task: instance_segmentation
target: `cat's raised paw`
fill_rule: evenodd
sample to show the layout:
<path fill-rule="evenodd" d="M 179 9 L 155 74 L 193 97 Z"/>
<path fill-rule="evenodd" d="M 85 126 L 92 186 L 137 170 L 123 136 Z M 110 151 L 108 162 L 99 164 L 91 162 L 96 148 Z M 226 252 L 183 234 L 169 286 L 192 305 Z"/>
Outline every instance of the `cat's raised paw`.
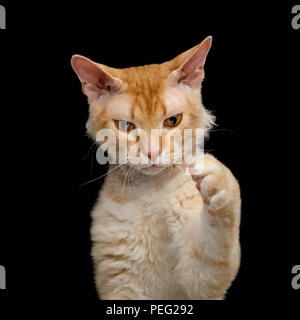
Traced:
<path fill-rule="evenodd" d="M 215 212 L 220 210 L 224 207 L 230 202 L 231 198 L 229 193 L 226 189 L 228 188 L 225 173 L 222 167 L 215 164 L 207 166 L 206 167 L 202 174 L 198 175 L 192 175 L 193 179 L 196 183 L 196 186 L 200 193 L 203 199 L 204 204 L 208 206 L 209 213 L 213 214 Z"/>

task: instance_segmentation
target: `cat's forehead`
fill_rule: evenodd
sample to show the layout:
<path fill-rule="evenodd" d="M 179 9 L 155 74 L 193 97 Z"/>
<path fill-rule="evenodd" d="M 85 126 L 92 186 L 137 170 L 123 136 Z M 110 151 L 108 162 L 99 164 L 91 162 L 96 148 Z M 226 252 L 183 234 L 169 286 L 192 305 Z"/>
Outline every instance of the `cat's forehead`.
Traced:
<path fill-rule="evenodd" d="M 125 85 L 126 91 L 128 93 L 133 97 L 147 99 L 151 100 L 151 97 L 157 96 L 161 94 L 164 88 L 166 80 L 169 74 L 168 69 L 162 64 L 153 64 L 149 65 L 127 68 L 120 70 L 119 77 Z"/>
<path fill-rule="evenodd" d="M 120 72 L 119 76 L 125 86 L 128 99 L 126 99 L 126 108 L 124 103 L 123 106 L 127 109 L 125 114 L 129 115 L 129 107 L 130 109 L 130 115 L 132 119 L 137 118 L 158 119 L 162 117 L 174 114 L 178 108 L 181 113 L 180 107 L 184 106 L 184 101 L 183 97 L 177 89 L 167 87 L 167 81 L 170 71 L 165 65 L 161 64 L 162 65 L 149 65 L 124 69 Z"/>

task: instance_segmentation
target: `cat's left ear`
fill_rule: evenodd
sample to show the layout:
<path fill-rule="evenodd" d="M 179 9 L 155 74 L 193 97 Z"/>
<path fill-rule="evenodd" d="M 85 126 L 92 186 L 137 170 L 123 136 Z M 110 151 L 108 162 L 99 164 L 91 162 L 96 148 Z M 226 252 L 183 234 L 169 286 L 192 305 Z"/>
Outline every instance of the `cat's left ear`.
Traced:
<path fill-rule="evenodd" d="M 184 61 L 178 68 L 171 73 L 168 80 L 171 85 L 176 85 L 174 84 L 182 83 L 188 86 L 192 89 L 199 89 L 204 78 L 204 65 L 209 51 L 211 47 L 212 39 L 211 35 L 202 41 L 196 48 Z M 186 53 L 180 55 L 185 57 Z M 191 52 L 189 50 L 187 53 Z"/>
<path fill-rule="evenodd" d="M 100 96 L 110 92 L 119 90 L 122 86 L 122 81 L 118 78 L 111 75 L 102 65 L 98 64 L 87 58 L 79 55 L 74 55 L 71 60 L 71 64 L 74 70 L 81 82 L 82 86 L 83 93 L 87 96 L 90 102 L 94 102 L 98 100 Z"/>

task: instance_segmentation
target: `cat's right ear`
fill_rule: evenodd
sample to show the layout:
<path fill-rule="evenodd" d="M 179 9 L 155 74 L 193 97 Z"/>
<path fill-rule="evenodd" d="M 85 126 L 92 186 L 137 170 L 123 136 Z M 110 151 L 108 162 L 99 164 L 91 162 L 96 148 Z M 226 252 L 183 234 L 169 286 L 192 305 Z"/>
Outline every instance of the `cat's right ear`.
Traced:
<path fill-rule="evenodd" d="M 181 63 L 178 68 L 171 73 L 168 80 L 171 85 L 181 83 L 188 86 L 192 89 L 199 89 L 204 78 L 204 65 L 209 51 L 211 47 L 213 37 L 209 36 L 202 41 L 199 45 L 185 52 L 174 59 L 173 60 L 175 64 Z"/>
<path fill-rule="evenodd" d="M 82 88 L 83 92 L 88 98 L 90 102 L 94 102 L 98 100 L 100 96 L 107 93 L 112 91 L 116 91 L 120 89 L 122 85 L 122 81 L 118 78 L 114 77 L 98 64 L 87 58 L 79 55 L 74 55 L 71 60 L 71 64 L 73 69 L 82 83 Z"/>

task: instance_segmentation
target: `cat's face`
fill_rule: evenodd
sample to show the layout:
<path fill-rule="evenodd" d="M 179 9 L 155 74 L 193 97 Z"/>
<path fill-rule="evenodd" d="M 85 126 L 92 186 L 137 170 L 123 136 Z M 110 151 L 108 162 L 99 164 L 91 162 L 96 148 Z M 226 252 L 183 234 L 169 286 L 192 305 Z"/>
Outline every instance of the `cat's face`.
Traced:
<path fill-rule="evenodd" d="M 86 58 L 76 55 L 72 59 L 72 65 L 82 83 L 83 92 L 88 96 L 90 107 L 89 118 L 87 124 L 88 133 L 95 139 L 100 136 L 104 129 L 109 129 L 115 138 L 114 140 L 106 139 L 106 147 L 110 150 L 116 150 L 117 157 L 125 155 L 127 163 L 134 168 L 146 174 L 157 174 L 166 168 L 181 164 L 181 158 L 184 164 L 187 153 L 191 154 L 195 152 L 196 144 L 196 129 L 203 129 L 206 133 L 213 120 L 211 116 L 204 108 L 201 102 L 200 88 L 204 75 L 204 63 L 211 44 L 211 40 L 209 36 L 199 45 L 182 54 L 170 61 L 162 64 L 120 69 L 110 68 L 103 65 L 97 64 Z M 192 134 L 185 134 L 185 129 L 191 129 Z"/>

